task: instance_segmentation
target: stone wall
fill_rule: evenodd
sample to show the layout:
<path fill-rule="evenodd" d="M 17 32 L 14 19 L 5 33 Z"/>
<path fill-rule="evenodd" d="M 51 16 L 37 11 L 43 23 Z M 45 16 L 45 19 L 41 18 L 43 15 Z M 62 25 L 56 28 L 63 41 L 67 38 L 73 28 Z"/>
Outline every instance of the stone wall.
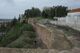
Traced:
<path fill-rule="evenodd" d="M 43 40 L 41 41 L 45 44 L 43 45 L 46 45 L 46 48 L 51 48 L 51 34 L 52 34 L 50 30 L 49 29 L 48 30 L 46 26 L 45 28 L 45 26 L 40 24 L 36 24 L 35 28 L 36 26 L 36 31 L 38 35 L 38 39 Z"/>
<path fill-rule="evenodd" d="M 29 22 L 31 24 L 32 24 L 38 36 L 38 39 L 41 40 L 46 47 L 46 48 L 53 49 L 53 48 L 58 49 L 70 49 L 72 47 L 71 43 L 65 36 L 64 32 L 54 27 L 52 28 L 53 27 L 48 27 L 44 25 L 37 22 L 35 21 L 38 21 L 34 19 L 30 19 Z"/>
<path fill-rule="evenodd" d="M 37 21 L 34 19 L 29 19 L 29 21 L 28 22 L 33 25 L 34 28 L 38 36 L 38 39 L 41 39 L 44 45 L 47 45 L 45 47 L 47 48 L 43 49 L 38 49 L 40 48 L 34 49 L 27 49 L 13 48 L 0 48 L 0 53 L 79 53 L 80 51 L 80 49 L 79 48 L 75 48 L 71 49 L 71 46 L 72 46 L 68 39 L 66 38 L 63 32 L 64 31 L 59 30 L 56 28 L 55 27 L 51 28 L 41 24 L 35 22 Z M 71 50 L 62 50 L 64 49 L 69 49 Z M 40 44 L 42 44 L 41 42 Z M 61 50 L 58 50 L 59 49 Z"/>
<path fill-rule="evenodd" d="M 35 19 L 31 19 L 30 18 L 29 23 L 32 24 L 35 29 L 36 32 L 38 36 L 38 40 L 41 40 L 45 46 L 45 48 L 51 48 L 51 41 L 50 38 L 51 40 L 51 35 L 52 33 L 50 29 L 49 29 L 45 26 L 41 24 L 35 22 L 37 21 Z"/>

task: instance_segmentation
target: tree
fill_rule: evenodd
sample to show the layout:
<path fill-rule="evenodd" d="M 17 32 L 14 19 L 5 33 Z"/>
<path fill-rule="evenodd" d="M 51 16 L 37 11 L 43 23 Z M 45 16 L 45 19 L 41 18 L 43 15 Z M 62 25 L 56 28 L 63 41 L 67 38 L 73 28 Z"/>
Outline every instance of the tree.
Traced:
<path fill-rule="evenodd" d="M 24 11 L 26 12 L 23 14 L 27 17 L 36 17 L 41 16 L 41 12 L 40 9 L 32 7 L 32 9 L 28 9 Z"/>
<path fill-rule="evenodd" d="M 35 8 L 33 6 L 31 10 L 32 14 L 32 17 L 36 17 L 41 16 L 41 12 L 39 8 Z"/>
<path fill-rule="evenodd" d="M 54 17 L 65 17 L 66 16 L 68 12 L 67 7 L 63 6 L 54 6 L 52 7 L 45 7 L 42 12 L 41 12 L 39 8 L 35 8 L 33 7 L 30 9 L 25 10 L 24 15 L 24 16 L 27 20 L 28 21 L 29 16 L 31 18 L 36 17 L 40 17 L 41 16 L 45 18 L 54 19 Z"/>
<path fill-rule="evenodd" d="M 44 9 L 42 12 L 42 17 L 47 18 L 48 18 L 48 15 L 45 11 Z"/>
<path fill-rule="evenodd" d="M 55 17 L 65 17 L 66 16 L 68 11 L 67 12 L 67 7 L 63 6 L 56 6 L 55 9 Z"/>
<path fill-rule="evenodd" d="M 18 21 L 20 21 L 21 17 L 21 15 L 19 13 Z"/>
<path fill-rule="evenodd" d="M 41 16 L 41 12 L 39 8 L 35 8 L 33 7 L 30 9 L 25 10 L 24 15 L 24 16 L 27 20 L 28 23 L 28 19 L 31 18 L 36 17 L 40 17 Z"/>
<path fill-rule="evenodd" d="M 55 6 L 51 7 L 46 7 L 48 8 L 45 7 L 42 12 L 42 17 L 49 18 L 49 19 L 53 19 L 55 17 L 65 17 L 66 16 L 68 11 L 67 12 L 67 7 L 63 6 Z"/>
<path fill-rule="evenodd" d="M 32 10 L 29 9 L 25 10 L 24 15 L 24 16 L 29 17 L 30 17 L 31 13 L 31 11 Z"/>
<path fill-rule="evenodd" d="M 15 16 L 11 23 L 12 27 L 13 26 L 17 23 L 17 20 Z"/>
<path fill-rule="evenodd" d="M 48 8 L 44 8 L 42 12 L 42 16 L 46 18 L 53 18 L 55 16 L 54 12 L 55 14 L 54 8 L 50 7 L 46 7 Z"/>

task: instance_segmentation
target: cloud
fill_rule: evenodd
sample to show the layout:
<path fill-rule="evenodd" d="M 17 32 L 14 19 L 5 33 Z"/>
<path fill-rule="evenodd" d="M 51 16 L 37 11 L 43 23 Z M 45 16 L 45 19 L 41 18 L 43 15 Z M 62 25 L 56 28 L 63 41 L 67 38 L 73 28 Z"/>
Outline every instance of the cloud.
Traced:
<path fill-rule="evenodd" d="M 76 1 L 80 1 L 80 0 L 73 0 Z"/>
<path fill-rule="evenodd" d="M 5 0 L 8 2 L 13 2 L 13 0 Z"/>
<path fill-rule="evenodd" d="M 14 0 L 3 0 L 3 2 L 8 3 L 14 3 Z"/>
<path fill-rule="evenodd" d="M 13 0 L 16 2 L 25 2 L 27 0 Z"/>
<path fill-rule="evenodd" d="M 80 1 L 80 0 L 75 1 L 77 0 L 0 0 L 0 18 L 13 18 L 14 16 L 18 16 L 20 14 L 24 12 L 24 10 L 32 7 L 37 7 L 41 9 L 46 6 L 47 6 L 50 7 L 48 6 L 59 5 L 68 6 L 70 8 L 75 8 L 80 7 L 80 2 L 77 1 Z"/>

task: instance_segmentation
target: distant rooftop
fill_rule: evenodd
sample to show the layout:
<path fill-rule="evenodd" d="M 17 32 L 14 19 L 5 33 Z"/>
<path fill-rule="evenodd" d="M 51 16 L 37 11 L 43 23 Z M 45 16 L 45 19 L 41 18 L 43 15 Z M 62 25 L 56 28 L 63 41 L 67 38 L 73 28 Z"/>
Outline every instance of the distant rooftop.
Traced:
<path fill-rule="evenodd" d="M 68 13 L 73 13 L 80 12 L 80 8 L 75 8 L 77 9 L 73 9 Z"/>

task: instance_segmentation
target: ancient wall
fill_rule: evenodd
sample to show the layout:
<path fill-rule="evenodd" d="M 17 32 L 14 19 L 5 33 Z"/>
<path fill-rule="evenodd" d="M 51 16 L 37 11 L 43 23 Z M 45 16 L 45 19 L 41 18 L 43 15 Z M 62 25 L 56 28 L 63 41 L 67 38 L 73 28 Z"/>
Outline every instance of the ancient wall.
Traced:
<path fill-rule="evenodd" d="M 43 44 L 47 47 L 45 48 L 51 48 L 51 35 L 52 33 L 50 29 L 49 29 L 45 26 L 41 24 L 37 23 L 36 23 L 35 19 L 31 19 L 30 18 L 29 23 L 32 24 L 35 29 L 35 30 L 38 35 L 38 39 L 42 40 Z"/>
<path fill-rule="evenodd" d="M 60 30 L 54 28 L 56 27 L 50 28 L 52 27 L 48 27 L 42 24 L 38 23 L 37 23 L 35 19 L 31 19 L 30 18 L 29 23 L 32 24 L 38 36 L 38 39 L 42 40 L 43 44 L 47 47 L 45 48 L 54 49 L 52 48 L 59 49 L 68 49 L 72 47 L 71 44 L 67 39 L 64 34 L 65 33 Z"/>
<path fill-rule="evenodd" d="M 35 28 L 36 26 L 36 31 L 38 35 L 38 39 L 42 40 L 42 41 L 46 46 L 46 48 L 51 48 L 51 42 L 52 44 L 51 37 L 52 39 L 51 34 L 52 34 L 50 30 L 46 27 L 45 26 L 40 24 L 36 24 Z"/>
<path fill-rule="evenodd" d="M 68 39 L 65 37 L 63 32 L 62 31 L 55 28 L 50 28 L 44 25 L 37 23 L 36 22 L 35 18 L 34 20 L 32 19 L 31 18 L 28 22 L 33 25 L 34 28 L 37 34 L 39 40 L 40 38 L 45 46 L 46 44 L 46 48 L 44 49 L 25 49 L 11 48 L 0 48 L 0 53 L 74 53 L 72 52 L 77 53 L 80 51 L 79 49 L 78 52 L 75 52 L 76 49 L 72 49 L 70 52 L 70 50 L 68 51 L 63 49 L 71 49 L 72 46 Z M 42 43 L 41 42 L 41 44 L 42 44 Z M 58 50 L 59 49 L 61 50 Z"/>

